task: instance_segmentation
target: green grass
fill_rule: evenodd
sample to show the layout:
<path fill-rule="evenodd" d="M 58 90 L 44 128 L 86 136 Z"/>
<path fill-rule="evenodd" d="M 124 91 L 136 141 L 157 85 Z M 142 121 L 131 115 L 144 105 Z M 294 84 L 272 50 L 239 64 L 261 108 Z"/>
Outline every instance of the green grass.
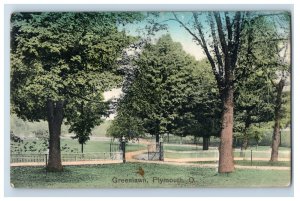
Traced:
<path fill-rule="evenodd" d="M 11 167 L 11 183 L 18 188 L 122 188 L 177 187 L 264 187 L 287 186 L 290 184 L 290 171 L 260 170 L 237 170 L 233 173 L 227 174 L 217 174 L 216 169 L 165 165 L 157 164 L 128 163 L 124 164 L 89 165 L 85 166 L 71 166 L 65 167 L 63 172 L 59 173 L 46 173 L 43 167 Z M 143 179 L 143 177 L 137 174 L 139 167 L 143 168 L 145 172 L 144 178 L 148 181 L 144 183 L 114 183 L 112 178 L 123 179 Z M 162 179 L 167 179 L 180 180 L 180 182 L 173 182 L 160 184 L 152 179 L 157 176 Z M 194 182 L 187 182 L 191 176 L 194 180 Z"/>
<path fill-rule="evenodd" d="M 287 161 L 270 162 L 268 161 L 252 161 L 252 166 L 273 166 L 290 167 L 291 165 L 291 163 Z M 251 161 L 247 160 L 236 160 L 235 163 L 236 165 L 249 166 L 251 165 Z"/>
<path fill-rule="evenodd" d="M 97 141 L 93 140 L 95 141 L 87 141 L 85 145 L 84 146 L 84 153 L 91 152 L 109 152 L 110 150 L 110 142 L 108 141 Z M 62 153 L 74 153 L 81 152 L 81 146 L 78 142 L 77 140 L 69 139 L 61 139 L 61 147 L 69 147 L 66 149 L 62 149 Z M 25 144 L 27 143 L 33 146 L 33 142 L 37 142 L 34 145 L 35 149 L 40 150 L 43 145 L 42 146 L 42 141 L 31 139 L 26 139 L 28 140 L 24 140 L 24 142 L 20 144 L 21 149 L 22 147 L 21 153 L 38 153 L 36 152 L 28 152 L 30 151 L 25 152 L 24 147 Z M 127 152 L 128 151 L 134 151 L 139 150 L 146 149 L 146 145 L 142 144 L 132 143 L 128 143 L 126 147 Z M 18 147 L 18 143 L 12 143 L 14 147 Z M 28 149 L 29 145 L 26 145 L 28 151 Z M 111 150 L 113 151 L 113 152 L 118 150 Z M 117 149 L 117 146 L 113 146 L 116 148 Z M 113 144 L 118 144 L 117 142 Z M 70 151 L 73 150 L 73 152 Z"/>
<path fill-rule="evenodd" d="M 92 136 L 103 137 L 105 137 L 107 133 L 107 129 L 109 128 L 112 123 L 112 120 L 108 120 L 104 121 L 101 125 L 95 127 L 92 131 Z"/>
<path fill-rule="evenodd" d="M 110 142 L 108 141 L 88 141 L 84 146 L 84 152 L 109 152 L 110 150 Z M 76 141 L 78 140 L 66 139 L 62 139 L 61 141 L 61 145 L 67 144 L 70 148 L 78 150 L 80 153 L 81 149 L 81 145 Z M 146 148 L 146 146 L 142 144 L 136 144 L 138 143 L 132 144 L 134 143 L 128 143 L 126 147 L 126 150 L 129 151 L 134 151 L 144 149 Z M 118 142 L 117 142 L 113 144 L 118 144 Z M 117 148 L 117 146 L 114 147 Z"/>

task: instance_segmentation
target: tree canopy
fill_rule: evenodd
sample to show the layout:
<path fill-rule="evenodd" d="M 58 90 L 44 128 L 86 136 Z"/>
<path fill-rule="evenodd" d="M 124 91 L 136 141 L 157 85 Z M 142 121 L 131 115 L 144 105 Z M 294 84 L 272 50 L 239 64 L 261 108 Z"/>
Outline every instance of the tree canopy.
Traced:
<path fill-rule="evenodd" d="M 184 52 L 180 44 L 173 42 L 169 35 L 164 35 L 158 40 L 156 44 L 148 44 L 140 55 L 135 64 L 137 66 L 134 79 L 129 87 L 126 86 L 126 92 L 118 105 L 117 116 L 110 130 L 111 136 L 126 136 L 130 138 L 133 136 L 137 137 L 147 133 L 157 136 L 157 141 L 159 135 L 169 133 L 182 136 L 190 135 L 203 136 L 219 135 L 219 133 L 212 130 L 214 122 L 217 128 L 219 123 L 219 118 L 213 118 L 221 113 L 216 112 L 218 109 L 217 89 L 215 86 L 213 77 L 209 75 L 210 69 L 205 68 L 206 62 L 199 63 L 192 57 Z"/>
<path fill-rule="evenodd" d="M 123 23 L 130 23 L 141 19 L 142 15 L 138 13 L 120 13 L 116 12 L 90 13 L 77 12 L 59 13 L 45 12 L 41 13 L 14 13 L 11 18 L 11 100 L 14 112 L 21 118 L 31 121 L 47 120 L 49 125 L 49 138 L 50 153 L 48 166 L 48 170 L 61 170 L 59 137 L 61 125 L 64 119 L 71 126 L 71 130 L 81 135 L 86 135 L 92 127 L 100 123 L 94 116 L 100 117 L 104 113 L 106 108 L 103 97 L 103 92 L 121 83 L 121 77 L 118 73 L 116 60 L 120 57 L 121 51 L 133 42 L 134 38 L 126 35 L 124 31 L 119 31 L 118 24 Z M 85 132 L 77 129 L 89 120 L 89 125 L 85 127 Z M 86 118 L 82 118 L 82 113 L 87 113 Z"/>

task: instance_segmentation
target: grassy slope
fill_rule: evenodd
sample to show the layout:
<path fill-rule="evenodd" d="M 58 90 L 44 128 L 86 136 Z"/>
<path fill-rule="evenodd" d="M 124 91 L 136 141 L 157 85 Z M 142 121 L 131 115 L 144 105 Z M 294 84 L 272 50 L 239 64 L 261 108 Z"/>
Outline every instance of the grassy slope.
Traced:
<path fill-rule="evenodd" d="M 156 187 L 262 187 L 285 186 L 289 185 L 290 181 L 290 171 L 259 170 L 237 170 L 233 173 L 229 174 L 218 174 L 215 169 L 166 165 L 152 164 L 130 163 L 124 164 L 101 165 L 79 166 L 73 166 L 65 167 L 64 172 L 60 173 L 45 173 L 44 169 L 40 167 L 11 167 L 11 182 L 15 187 L 28 188 L 116 188 L 114 187 L 127 188 Z M 138 179 L 142 177 L 136 173 L 139 167 L 143 168 L 145 172 L 144 178 L 149 182 L 147 183 L 120 183 L 116 184 L 112 182 L 113 177 L 120 179 Z M 153 182 L 153 177 L 157 177 L 169 179 L 175 179 L 182 178 L 184 182 L 178 183 L 168 183 L 160 184 L 157 182 Z M 194 178 L 195 182 L 191 183 L 187 182 L 190 177 Z"/>
<path fill-rule="evenodd" d="M 84 146 L 84 153 L 89 152 L 109 152 L 110 150 L 110 142 L 108 141 L 88 141 Z M 61 147 L 64 147 L 65 145 L 70 148 L 62 151 L 62 153 L 70 153 L 70 150 L 73 150 L 73 153 L 80 152 L 81 152 L 81 146 L 78 142 L 77 140 L 69 139 L 61 139 Z M 140 144 L 135 143 L 137 144 L 128 143 L 126 147 L 127 152 L 128 151 L 133 151 L 137 150 L 146 149 L 146 145 Z M 42 145 L 41 146 L 41 141 L 30 139 L 26 139 L 28 140 L 24 140 L 23 144 L 20 144 L 20 147 L 24 147 L 24 144 L 27 142 L 32 143 L 33 141 L 37 141 L 35 145 L 38 151 Z M 19 143 L 13 143 L 16 148 L 18 144 Z M 22 153 L 32 153 L 30 152 L 24 152 L 24 148 Z M 116 141 L 115 144 L 119 144 Z"/>

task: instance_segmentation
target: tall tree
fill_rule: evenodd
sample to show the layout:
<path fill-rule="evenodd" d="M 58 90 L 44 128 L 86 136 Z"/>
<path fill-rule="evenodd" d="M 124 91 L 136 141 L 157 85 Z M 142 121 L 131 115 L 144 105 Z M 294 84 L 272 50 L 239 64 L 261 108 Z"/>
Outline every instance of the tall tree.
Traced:
<path fill-rule="evenodd" d="M 114 86 L 122 80 L 118 75 L 116 61 L 120 54 L 122 49 L 128 46 L 133 39 L 117 29 L 119 23 L 129 23 L 141 18 L 141 15 L 137 13 L 81 13 L 77 12 L 71 13 L 14 13 L 11 18 L 11 100 L 14 112 L 21 118 L 31 121 L 47 120 L 49 129 L 49 158 L 47 168 L 50 171 L 60 171 L 63 169 L 61 161 L 60 148 L 60 135 L 62 122 L 65 120 L 70 123 L 77 121 L 77 115 L 73 116 L 74 112 L 81 113 L 81 102 L 103 104 L 102 92 Z"/>
<path fill-rule="evenodd" d="M 245 79 L 240 81 L 235 91 L 235 114 L 234 118 L 235 122 L 234 129 L 235 134 L 239 134 L 239 138 L 243 140 L 242 141 L 241 150 L 246 150 L 249 144 L 249 139 L 258 139 L 259 137 L 257 132 L 252 132 L 251 126 L 255 124 L 271 121 L 273 118 L 272 112 L 273 108 L 272 102 L 272 95 L 270 83 L 266 80 L 262 70 L 257 70 Z"/>
<path fill-rule="evenodd" d="M 147 44 L 139 58 L 137 59 L 136 64 L 137 68 L 135 73 L 135 77 L 131 84 L 126 90 L 126 92 L 118 107 L 118 115 L 130 114 L 130 117 L 137 122 L 142 122 L 144 132 L 149 133 L 155 136 L 158 143 L 160 135 L 174 130 L 175 123 L 180 117 L 178 111 L 182 106 L 184 100 L 186 103 L 187 95 L 192 89 L 189 82 L 193 79 L 192 71 L 196 68 L 197 64 L 196 60 L 184 52 L 180 44 L 173 42 L 169 35 L 164 35 L 158 40 L 156 44 Z"/>
<path fill-rule="evenodd" d="M 219 138 L 221 111 L 221 103 L 218 95 L 218 91 L 209 63 L 207 59 L 204 59 L 199 62 L 199 64 L 192 72 L 192 79 L 188 83 L 188 88 L 189 90 L 185 92 L 187 97 L 182 103 L 181 107 L 178 110 L 179 115 L 175 124 L 179 124 L 175 128 L 177 127 L 175 134 L 182 135 L 192 135 L 196 137 L 203 137 L 203 150 L 209 150 L 210 138 L 212 136 L 218 136 Z"/>
<path fill-rule="evenodd" d="M 237 11 L 239 12 L 193 12 L 190 21 L 187 22 L 182 20 L 174 13 L 174 20 L 178 22 L 193 38 L 202 48 L 210 63 L 214 76 L 216 80 L 223 109 L 222 109 L 220 138 L 219 155 L 219 164 L 218 171 L 221 173 L 225 173 L 234 171 L 233 152 L 232 148 L 233 140 L 233 112 L 234 104 L 233 97 L 234 89 L 235 73 L 240 44 L 241 35 L 244 24 L 246 13 Z"/>
<path fill-rule="evenodd" d="M 272 85 L 270 92 L 273 97 L 272 103 L 274 122 L 274 129 L 273 131 L 271 161 L 278 161 L 278 150 L 280 142 L 280 138 L 281 118 L 287 114 L 283 109 L 284 100 L 283 102 L 285 93 L 284 88 L 288 85 L 290 76 L 290 13 L 286 12 L 276 12 L 274 13 L 267 13 L 256 16 L 250 23 L 251 25 L 249 31 L 253 35 L 248 37 L 248 43 L 251 50 L 247 55 L 252 57 L 252 66 L 258 71 L 262 71 L 265 78 L 268 83 L 265 85 Z M 285 91 L 289 91 L 288 87 Z"/>
<path fill-rule="evenodd" d="M 273 65 L 272 68 L 269 68 L 266 73 L 274 89 L 275 95 L 276 95 L 274 105 L 274 127 L 272 141 L 272 149 L 270 161 L 274 162 L 278 161 L 278 153 L 280 142 L 280 138 L 281 120 L 286 114 L 285 108 L 283 107 L 284 103 L 284 99 L 285 91 L 289 94 L 289 89 L 285 90 L 285 86 L 288 86 L 289 82 L 291 69 L 290 58 L 290 51 L 291 46 L 290 43 L 290 25 L 291 21 L 289 13 L 284 13 L 284 15 L 275 23 L 275 27 L 280 30 L 278 32 L 277 30 L 274 40 L 278 42 L 274 46 L 275 51 L 271 52 L 272 56 L 272 60 L 269 65 Z M 282 24 L 286 25 L 282 27 Z"/>

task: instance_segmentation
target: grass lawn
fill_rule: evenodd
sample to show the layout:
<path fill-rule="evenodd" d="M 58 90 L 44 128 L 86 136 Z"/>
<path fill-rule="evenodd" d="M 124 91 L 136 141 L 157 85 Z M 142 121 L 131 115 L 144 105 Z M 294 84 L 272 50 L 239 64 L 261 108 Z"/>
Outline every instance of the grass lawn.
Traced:
<path fill-rule="evenodd" d="M 84 146 L 84 153 L 91 152 L 109 152 L 110 150 L 110 142 L 108 141 L 93 141 L 89 141 L 88 140 Z M 77 140 L 69 139 L 61 139 L 61 144 L 62 150 L 61 148 L 62 153 L 71 153 L 71 150 L 73 150 L 72 154 L 73 153 L 81 153 L 81 146 L 78 142 Z M 27 139 L 22 143 L 12 143 L 12 147 L 20 147 L 21 149 L 21 153 L 26 154 L 24 153 L 38 153 L 33 151 L 33 152 L 29 151 L 25 152 L 25 151 L 24 147 L 26 143 L 28 143 L 27 147 L 30 145 L 34 146 L 36 150 L 40 150 L 40 149 L 43 145 L 42 146 L 42 141 L 31 139 Z M 146 145 L 142 144 L 134 143 L 128 143 L 126 147 L 127 152 L 128 151 L 134 151 L 139 150 L 146 149 Z M 12 148 L 18 150 L 20 150 L 17 148 Z M 117 146 L 113 146 L 116 148 L 117 150 Z M 113 144 L 117 144 L 119 143 L 115 143 Z M 66 148 L 63 147 L 68 147 Z M 28 148 L 26 149 L 29 150 Z"/>
<path fill-rule="evenodd" d="M 277 166 L 290 167 L 291 165 L 292 164 L 288 161 L 284 161 L 272 162 L 274 163 L 267 161 L 252 161 L 252 165 L 255 166 Z M 251 165 L 251 161 L 247 160 L 236 160 L 234 163 L 238 165 L 249 166 Z"/>
<path fill-rule="evenodd" d="M 92 131 L 92 136 L 103 137 L 105 137 L 107 133 L 107 129 L 109 128 L 112 123 L 112 120 L 107 120 L 105 121 L 101 124 L 100 125 L 95 127 Z"/>
<path fill-rule="evenodd" d="M 65 167 L 63 172 L 59 173 L 46 173 L 43 167 L 11 167 L 11 183 L 18 188 L 115 188 L 170 187 L 264 187 L 287 186 L 290 184 L 290 171 L 260 170 L 237 170 L 233 173 L 227 174 L 217 174 L 216 169 L 206 168 L 202 168 L 183 166 L 177 166 L 160 164 L 138 163 L 128 163 L 124 164 L 89 165 L 83 166 L 71 166 Z M 143 177 L 136 173 L 141 166 L 145 173 Z M 165 179 L 163 183 L 159 183 L 156 178 Z"/>
<path fill-rule="evenodd" d="M 84 146 L 84 152 L 109 152 L 110 150 L 110 142 L 108 141 L 88 141 Z M 61 141 L 61 145 L 66 145 L 73 149 L 78 150 L 79 153 L 81 150 L 81 146 L 78 142 L 77 140 L 67 139 L 62 139 Z M 144 149 L 146 149 L 146 145 L 142 144 L 134 143 L 128 143 L 126 147 L 126 151 L 134 151 Z M 117 144 L 119 143 L 115 143 L 113 144 Z M 117 147 L 116 145 L 115 147 Z"/>

